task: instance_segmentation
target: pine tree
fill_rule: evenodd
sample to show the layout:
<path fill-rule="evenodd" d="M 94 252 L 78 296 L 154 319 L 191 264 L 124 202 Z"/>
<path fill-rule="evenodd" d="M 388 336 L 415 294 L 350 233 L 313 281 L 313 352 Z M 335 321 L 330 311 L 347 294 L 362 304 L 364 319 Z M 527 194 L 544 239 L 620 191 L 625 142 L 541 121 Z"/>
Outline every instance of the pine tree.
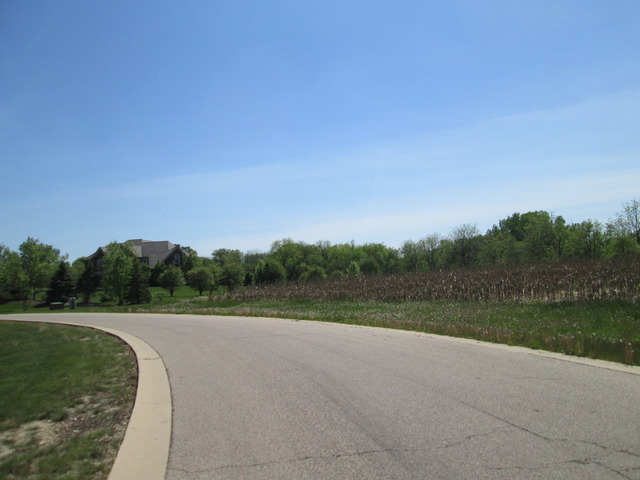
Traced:
<path fill-rule="evenodd" d="M 100 285 L 100 277 L 96 274 L 94 264 L 90 261 L 85 263 L 85 269 L 77 281 L 76 287 L 76 291 L 81 294 L 85 302 L 90 302 L 91 295 L 96 292 Z"/>
<path fill-rule="evenodd" d="M 125 298 L 127 302 L 132 304 L 149 303 L 151 300 L 151 294 L 149 288 L 149 278 L 150 274 L 149 269 L 138 261 L 134 261 L 126 288 Z"/>
<path fill-rule="evenodd" d="M 51 278 L 48 289 L 46 299 L 48 303 L 55 302 L 66 302 L 71 297 L 75 295 L 74 283 L 69 273 L 69 268 L 68 263 L 64 261 L 60 261 L 58 267 L 58 268 Z"/>

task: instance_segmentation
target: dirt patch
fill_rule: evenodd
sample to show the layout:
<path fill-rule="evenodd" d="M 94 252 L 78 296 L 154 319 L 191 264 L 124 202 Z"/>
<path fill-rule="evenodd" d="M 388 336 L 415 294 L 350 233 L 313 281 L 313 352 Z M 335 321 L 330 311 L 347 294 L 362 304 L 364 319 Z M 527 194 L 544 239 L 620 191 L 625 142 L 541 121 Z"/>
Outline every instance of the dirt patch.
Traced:
<path fill-rule="evenodd" d="M 30 445 L 34 444 L 41 448 L 50 446 L 56 444 L 59 440 L 60 436 L 59 432 L 60 428 L 60 424 L 48 420 L 43 421 L 35 421 L 24 424 L 17 428 L 5 431 L 0 434 L 0 459 L 7 457 L 17 451 L 19 451 Z"/>
<path fill-rule="evenodd" d="M 128 423 L 130 411 L 122 406 L 109 403 L 109 396 L 105 394 L 94 398 L 85 397 L 77 406 L 65 410 L 66 416 L 62 421 L 54 422 L 50 420 L 35 421 L 24 424 L 16 428 L 0 432 L 0 460 L 29 447 L 45 448 L 68 441 L 72 438 L 91 432 L 99 430 L 110 431 L 111 437 L 122 437 Z M 107 461 L 112 461 L 117 451 L 108 455 Z"/>

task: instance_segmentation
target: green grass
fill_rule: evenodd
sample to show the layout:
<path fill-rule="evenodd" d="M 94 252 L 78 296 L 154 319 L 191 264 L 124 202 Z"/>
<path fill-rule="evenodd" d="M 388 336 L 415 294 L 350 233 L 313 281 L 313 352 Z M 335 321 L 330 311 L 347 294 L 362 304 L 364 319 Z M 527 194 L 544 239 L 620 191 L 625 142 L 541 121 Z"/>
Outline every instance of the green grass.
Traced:
<path fill-rule="evenodd" d="M 0 315 L 5 314 L 23 313 L 24 309 L 21 303 L 17 302 L 10 302 L 8 303 L 4 303 L 0 304 Z"/>
<path fill-rule="evenodd" d="M 215 297 L 211 300 L 200 298 L 184 298 L 169 302 L 165 299 L 145 305 L 136 305 L 105 309 L 101 311 L 222 315 L 259 316 L 325 321 L 410 330 L 469 338 L 608 360 L 623 363 L 640 365 L 640 309 L 637 304 L 619 301 L 560 302 L 556 303 L 538 302 L 519 303 L 513 302 L 433 301 L 395 302 L 371 301 L 251 300 L 239 301 Z"/>
<path fill-rule="evenodd" d="M 173 303 L 185 298 L 196 298 L 200 295 L 198 291 L 188 286 L 184 286 L 175 289 L 173 298 L 170 296 L 169 291 L 160 287 L 150 287 L 150 291 L 155 302 L 169 303 Z M 22 301 L 11 301 L 13 302 L 0 303 L 0 314 L 13 314 L 25 312 Z M 45 293 L 39 293 L 36 301 L 29 302 L 29 305 L 26 311 L 41 313 L 49 313 L 49 308 L 44 303 Z M 91 302 L 95 304 L 102 304 L 104 295 L 102 291 L 98 291 L 91 296 Z M 116 303 L 112 301 L 104 303 L 110 306 Z M 79 306 L 78 311 L 88 311 Z M 209 292 L 203 292 L 205 296 Z M 80 297 L 76 301 L 80 303 Z M 68 305 L 65 305 L 65 309 L 68 309 Z"/>
<path fill-rule="evenodd" d="M 135 396 L 137 374 L 135 358 L 129 348 L 116 338 L 93 329 L 47 324 L 0 321 L 0 443 L 0 479 L 101 479 L 107 477 L 123 437 Z"/>
<path fill-rule="evenodd" d="M 378 300 L 326 300 L 230 299 L 223 295 L 217 295 L 210 299 L 198 296 L 196 291 L 188 287 L 180 287 L 173 298 L 166 295 L 161 298 L 155 297 L 151 304 L 117 306 L 79 307 L 78 311 L 161 313 L 187 313 L 211 315 L 240 315 L 315 320 L 392 328 L 455 336 L 533 348 L 630 364 L 640 365 L 640 306 L 635 302 L 604 300 L 549 302 L 538 301 L 520 302 L 494 302 L 443 300 L 386 301 Z M 164 290 L 156 287 L 151 290 L 156 294 Z"/>
<path fill-rule="evenodd" d="M 193 288 L 186 286 L 175 288 L 173 298 L 191 298 L 199 296 L 199 292 Z M 153 297 L 156 298 L 159 293 L 164 295 L 163 301 L 171 298 L 168 290 L 160 287 L 149 287 Z M 208 292 L 203 292 L 204 296 Z"/>

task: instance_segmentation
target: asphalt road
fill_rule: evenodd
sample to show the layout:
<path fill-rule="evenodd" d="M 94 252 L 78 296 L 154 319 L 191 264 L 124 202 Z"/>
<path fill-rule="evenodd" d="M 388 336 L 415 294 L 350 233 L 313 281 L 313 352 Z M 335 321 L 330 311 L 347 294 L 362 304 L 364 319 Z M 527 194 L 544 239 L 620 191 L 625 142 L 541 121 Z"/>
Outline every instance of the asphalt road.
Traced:
<path fill-rule="evenodd" d="M 163 358 L 168 371 L 173 401 L 173 429 L 167 476 L 168 480 L 225 479 L 581 479 L 640 479 L 640 375 L 585 365 L 513 350 L 414 333 L 322 323 L 256 318 L 153 315 L 45 315 L 44 317 L 115 328 L 136 335 L 152 345 Z"/>

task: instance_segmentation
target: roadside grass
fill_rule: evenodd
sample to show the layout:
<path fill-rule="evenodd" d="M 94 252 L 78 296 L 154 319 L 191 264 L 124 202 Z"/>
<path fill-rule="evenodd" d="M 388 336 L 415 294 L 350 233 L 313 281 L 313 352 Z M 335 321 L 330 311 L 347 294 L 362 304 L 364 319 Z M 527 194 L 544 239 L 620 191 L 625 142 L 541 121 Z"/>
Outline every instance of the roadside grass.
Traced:
<path fill-rule="evenodd" d="M 640 308 L 637 303 L 624 300 L 522 301 L 428 300 L 327 299 L 323 300 L 303 298 L 284 299 L 272 298 L 246 298 L 242 290 L 228 294 L 222 288 L 211 298 L 199 296 L 197 291 L 189 287 L 180 287 L 171 298 L 167 291 L 159 287 L 152 287 L 153 300 L 150 304 L 117 306 L 112 304 L 85 306 L 80 303 L 76 312 L 181 313 L 189 314 L 257 316 L 325 321 L 410 330 L 520 346 L 629 364 L 640 365 Z M 18 304 L 11 313 L 22 312 L 22 306 Z M 39 308 L 39 312 L 48 312 L 48 308 Z M 0 313 L 7 313 L 0 305 Z"/>
<path fill-rule="evenodd" d="M 442 300 L 393 302 L 389 301 L 353 300 L 233 300 L 219 295 L 210 299 L 203 297 L 182 298 L 171 302 L 155 301 L 150 304 L 107 308 L 99 311 L 254 316 L 323 321 L 390 328 L 453 336 L 526 347 L 629 364 L 640 365 L 640 309 L 636 303 L 622 301 L 520 302 L 487 302 Z"/>
<path fill-rule="evenodd" d="M 0 321 L 0 447 L 0 478 L 41 480 L 48 479 L 102 479 L 107 478 L 124 435 L 133 404 L 137 382 L 137 367 L 135 357 L 128 347 L 115 337 L 93 329 L 49 324 Z"/>
<path fill-rule="evenodd" d="M 28 312 L 47 313 L 50 311 L 48 305 L 44 304 L 45 294 L 40 292 L 34 301 L 28 301 L 26 309 L 22 301 L 13 301 L 0 303 L 0 314 L 12 314 Z M 183 286 L 175 289 L 173 297 L 170 296 L 169 291 L 160 287 L 150 287 L 150 291 L 154 302 L 167 303 L 174 303 L 186 298 L 198 298 L 199 292 L 191 287 Z M 116 303 L 112 301 L 103 302 L 104 298 L 104 294 L 101 290 L 92 295 L 90 300 L 93 305 L 113 306 Z M 78 306 L 78 311 L 95 311 L 95 309 L 86 310 L 83 306 L 79 298 L 77 298 Z M 64 308 L 68 308 L 67 304 Z"/>
<path fill-rule="evenodd" d="M 0 314 L 9 314 L 22 313 L 26 310 L 24 310 L 22 302 L 8 302 L 0 304 Z"/>

